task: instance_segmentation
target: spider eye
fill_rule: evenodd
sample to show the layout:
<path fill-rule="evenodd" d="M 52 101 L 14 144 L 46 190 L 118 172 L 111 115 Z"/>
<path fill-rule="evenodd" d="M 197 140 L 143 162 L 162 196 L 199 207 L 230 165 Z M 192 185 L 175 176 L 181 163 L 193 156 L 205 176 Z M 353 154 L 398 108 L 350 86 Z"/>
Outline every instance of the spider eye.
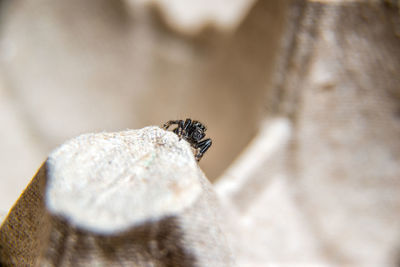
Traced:
<path fill-rule="evenodd" d="M 198 128 L 199 129 L 197 129 L 193 132 L 192 136 L 194 140 L 198 141 L 203 138 L 204 134 L 202 130 Z"/>

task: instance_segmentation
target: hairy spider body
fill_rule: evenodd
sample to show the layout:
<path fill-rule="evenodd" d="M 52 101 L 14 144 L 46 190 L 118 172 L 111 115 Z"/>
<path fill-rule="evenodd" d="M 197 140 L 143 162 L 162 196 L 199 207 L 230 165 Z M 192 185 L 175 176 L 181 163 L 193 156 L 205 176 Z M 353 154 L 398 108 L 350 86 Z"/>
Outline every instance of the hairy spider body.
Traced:
<path fill-rule="evenodd" d="M 187 141 L 197 151 L 195 157 L 197 161 L 200 161 L 205 152 L 209 149 L 212 144 L 212 140 L 210 138 L 202 140 L 205 136 L 206 127 L 202 123 L 198 121 L 187 118 L 185 121 L 181 120 L 171 120 L 167 122 L 162 127 L 167 130 L 170 126 L 175 124 L 179 126 L 172 131 L 178 135 L 179 139 L 183 139 Z"/>

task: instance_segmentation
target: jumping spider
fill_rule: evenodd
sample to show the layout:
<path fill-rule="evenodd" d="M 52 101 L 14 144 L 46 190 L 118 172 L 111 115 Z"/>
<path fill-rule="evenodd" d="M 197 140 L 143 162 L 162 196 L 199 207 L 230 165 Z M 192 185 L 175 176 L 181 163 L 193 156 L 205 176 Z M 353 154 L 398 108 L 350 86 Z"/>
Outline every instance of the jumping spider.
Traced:
<path fill-rule="evenodd" d="M 195 156 L 196 160 L 200 161 L 204 153 L 209 149 L 212 144 L 212 140 L 210 138 L 202 140 L 205 136 L 206 127 L 202 123 L 198 121 L 187 118 L 185 121 L 181 120 L 171 120 L 165 123 L 163 127 L 166 131 L 171 125 L 176 124 L 179 126 L 172 131 L 178 135 L 179 139 L 183 138 L 185 140 L 190 143 L 190 144 L 197 152 Z"/>

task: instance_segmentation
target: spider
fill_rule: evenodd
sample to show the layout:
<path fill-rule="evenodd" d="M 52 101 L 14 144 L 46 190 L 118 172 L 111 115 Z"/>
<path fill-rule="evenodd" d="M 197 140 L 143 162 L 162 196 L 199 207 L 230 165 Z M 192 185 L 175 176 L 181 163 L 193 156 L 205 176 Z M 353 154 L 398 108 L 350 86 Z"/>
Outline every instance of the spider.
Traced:
<path fill-rule="evenodd" d="M 179 140 L 183 138 L 183 139 L 190 143 L 190 144 L 197 152 L 195 156 L 196 161 L 200 161 L 204 153 L 209 149 L 212 144 L 212 140 L 210 138 L 202 140 L 205 136 L 206 127 L 202 123 L 198 121 L 187 118 L 185 121 L 181 120 L 171 120 L 165 123 L 163 127 L 166 131 L 171 125 L 176 124 L 179 126 L 172 131 L 179 136 Z"/>

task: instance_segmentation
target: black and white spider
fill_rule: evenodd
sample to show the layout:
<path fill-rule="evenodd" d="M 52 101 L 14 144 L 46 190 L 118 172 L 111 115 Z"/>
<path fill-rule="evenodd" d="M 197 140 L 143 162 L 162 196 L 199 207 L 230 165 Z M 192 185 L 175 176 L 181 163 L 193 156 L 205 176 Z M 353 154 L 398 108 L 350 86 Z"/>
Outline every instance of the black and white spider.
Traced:
<path fill-rule="evenodd" d="M 209 149 L 212 144 L 212 140 L 210 138 L 202 140 L 205 136 L 206 127 L 202 123 L 198 121 L 187 118 L 185 121 L 181 120 L 171 120 L 167 122 L 162 127 L 167 130 L 170 126 L 175 124 L 179 126 L 172 131 L 181 139 L 182 138 L 188 142 L 197 152 L 195 156 L 196 160 L 200 161 L 204 153 Z"/>

